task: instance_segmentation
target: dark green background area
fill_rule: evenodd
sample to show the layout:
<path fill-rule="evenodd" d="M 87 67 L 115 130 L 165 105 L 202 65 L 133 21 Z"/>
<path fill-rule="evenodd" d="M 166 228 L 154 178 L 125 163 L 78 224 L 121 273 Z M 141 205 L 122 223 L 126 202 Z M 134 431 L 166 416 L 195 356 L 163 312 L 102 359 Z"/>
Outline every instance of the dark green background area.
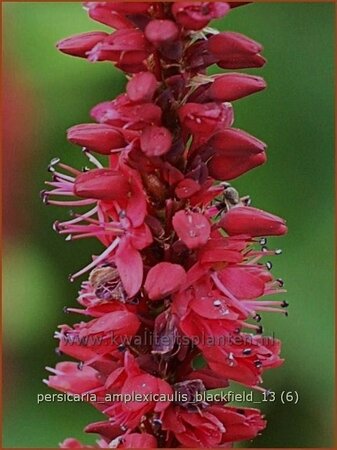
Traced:
<path fill-rule="evenodd" d="M 334 8 L 333 4 L 255 4 L 236 9 L 217 24 L 221 29 L 241 32 L 263 43 L 268 63 L 264 69 L 250 72 L 262 74 L 269 84 L 266 91 L 235 103 L 236 125 L 268 143 L 268 163 L 233 182 L 242 195 L 250 193 L 254 205 L 287 218 L 289 233 L 286 237 L 270 240 L 270 246 L 282 247 L 284 255 L 274 258 L 274 274 L 285 279 L 290 310 L 289 318 L 266 314 L 263 321 L 267 332 L 273 333 L 283 341 L 284 366 L 267 374 L 264 385 L 280 394 L 283 390 L 299 392 L 298 405 L 284 405 L 279 401 L 258 405 L 266 414 L 269 424 L 263 436 L 248 444 L 254 447 L 327 447 L 332 445 L 334 384 L 333 335 L 334 324 L 333 279 L 334 246 L 333 227 L 334 208 L 333 195 L 333 132 L 334 74 L 333 70 Z M 43 366 L 57 363 L 53 333 L 57 325 L 74 319 L 63 314 L 61 307 L 74 305 L 78 283 L 71 285 L 67 280 L 68 274 L 84 265 L 99 247 L 95 241 L 68 243 L 51 230 L 51 221 L 67 216 L 67 211 L 42 205 L 37 194 L 48 176 L 45 169 L 51 157 L 60 155 L 64 161 L 81 167 L 86 164 L 80 151 L 66 142 L 65 129 L 75 124 L 90 121 L 88 111 L 95 103 L 116 97 L 126 83 L 123 75 L 108 63 L 94 64 L 59 54 L 53 46 L 57 40 L 75 33 L 105 28 L 89 20 L 79 3 L 8 3 L 4 5 L 4 62 L 8 83 L 18 87 L 5 92 L 5 98 L 10 100 L 13 119 L 5 123 L 13 137 L 13 146 L 5 148 L 6 206 L 5 212 L 4 297 L 5 366 L 3 447 L 53 447 L 70 435 L 92 444 L 95 437 L 83 435 L 82 429 L 87 423 L 100 419 L 100 414 L 88 405 L 64 403 L 36 404 L 36 394 L 50 392 L 41 380 L 47 376 Z"/>

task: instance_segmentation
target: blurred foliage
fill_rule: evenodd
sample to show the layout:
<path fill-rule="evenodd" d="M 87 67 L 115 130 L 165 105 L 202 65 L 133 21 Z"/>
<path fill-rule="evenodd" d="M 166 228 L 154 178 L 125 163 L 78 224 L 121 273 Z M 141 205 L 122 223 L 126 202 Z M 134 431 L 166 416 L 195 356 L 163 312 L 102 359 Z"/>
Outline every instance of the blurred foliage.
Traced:
<path fill-rule="evenodd" d="M 263 70 L 250 72 L 263 74 L 269 85 L 268 90 L 235 103 L 236 126 L 246 130 L 268 143 L 268 164 L 251 172 L 234 183 L 242 195 L 250 193 L 253 204 L 287 218 L 290 233 L 285 238 L 270 240 L 269 245 L 283 248 L 283 255 L 274 259 L 274 274 L 286 279 L 287 299 L 291 302 L 289 319 L 274 315 L 264 315 L 266 332 L 273 333 L 283 341 L 284 366 L 265 375 L 265 386 L 279 393 L 283 390 L 298 391 L 300 398 L 298 405 L 282 405 L 281 401 L 259 405 L 267 415 L 269 426 L 263 435 L 249 445 L 256 447 L 327 447 L 332 445 L 333 403 L 334 252 L 333 221 L 334 213 L 333 190 L 333 79 L 334 5 L 320 3 L 265 3 L 235 9 L 226 19 L 216 22 L 219 28 L 243 33 L 263 43 L 268 63 Z M 9 212 L 17 218 L 7 228 L 4 265 L 5 376 L 4 399 L 4 447 L 54 447 L 69 435 L 94 443 L 93 437 L 83 437 L 81 430 L 90 421 L 99 420 L 100 414 L 89 406 L 81 404 L 47 403 L 36 405 L 36 395 L 48 391 L 41 381 L 46 375 L 44 366 L 56 364 L 58 358 L 54 353 L 53 331 L 59 323 L 75 320 L 61 313 L 63 305 L 74 305 L 78 284 L 68 284 L 67 275 L 87 262 L 99 246 L 93 242 L 66 243 L 51 230 L 51 222 L 57 218 L 66 216 L 66 211 L 43 207 L 38 194 L 47 175 L 45 169 L 52 156 L 60 155 L 64 161 L 81 167 L 86 163 L 80 151 L 65 141 L 65 129 L 75 124 L 90 121 L 88 111 L 95 103 L 115 97 L 126 83 L 123 75 L 107 63 L 93 64 L 59 54 L 55 49 L 55 41 L 79 32 L 106 28 L 89 20 L 79 3 L 4 3 L 4 63 L 9 82 L 18 85 L 18 90 L 10 91 L 14 119 L 9 124 L 13 137 L 11 148 L 5 148 L 7 175 L 12 183 L 4 189 Z M 25 146 L 14 139 L 25 131 Z M 24 85 L 29 92 L 29 97 L 20 91 Z"/>

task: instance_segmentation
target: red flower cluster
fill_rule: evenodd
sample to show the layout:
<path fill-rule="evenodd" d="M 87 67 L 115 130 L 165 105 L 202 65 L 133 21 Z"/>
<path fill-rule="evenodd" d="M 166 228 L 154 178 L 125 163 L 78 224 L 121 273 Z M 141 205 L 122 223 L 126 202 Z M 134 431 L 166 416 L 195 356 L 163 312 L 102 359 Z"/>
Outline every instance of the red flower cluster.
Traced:
<path fill-rule="evenodd" d="M 262 46 L 245 36 L 231 32 L 218 32 L 208 27 L 210 20 L 225 16 L 238 2 L 173 2 L 86 2 L 85 6 L 91 18 L 115 29 L 113 33 L 93 32 L 70 37 L 58 43 L 58 49 L 64 53 L 94 61 L 110 61 L 129 74 L 125 93 L 94 107 L 90 113 L 96 123 L 76 125 L 68 130 L 68 141 L 81 147 L 94 168 L 79 171 L 54 159 L 48 169 L 52 173 L 51 190 L 42 192 L 44 203 L 72 207 L 90 206 L 87 211 L 74 214 L 70 220 L 55 223 L 54 228 L 68 240 L 95 237 L 105 248 L 86 267 L 71 275 L 71 281 L 89 271 L 89 279 L 83 283 L 77 300 L 83 308 L 67 308 L 68 312 L 83 314 L 91 319 L 71 326 L 62 325 L 56 335 L 59 340 L 59 352 L 80 361 L 58 363 L 46 383 L 63 393 L 89 395 L 88 402 L 105 414 L 107 420 L 86 426 L 86 432 L 100 434 L 98 446 L 103 448 L 224 447 L 236 441 L 254 438 L 266 425 L 258 409 L 232 407 L 200 396 L 210 389 L 225 389 L 232 380 L 259 390 L 263 371 L 281 365 L 279 341 L 262 335 L 260 312 L 271 311 L 285 313 L 286 301 L 264 300 L 265 296 L 282 292 L 283 282 L 270 274 L 271 263 L 261 264 L 261 258 L 280 252 L 266 248 L 266 237 L 285 234 L 287 229 L 282 218 L 249 206 L 249 197 L 243 197 L 227 182 L 266 162 L 265 143 L 233 126 L 234 116 L 231 102 L 264 89 L 266 85 L 261 77 L 232 72 L 211 76 L 207 75 L 207 68 L 214 63 L 225 69 L 238 69 L 263 66 Z M 60 445 L 64 448 L 81 448 L 81 444 L 72 438 Z"/>

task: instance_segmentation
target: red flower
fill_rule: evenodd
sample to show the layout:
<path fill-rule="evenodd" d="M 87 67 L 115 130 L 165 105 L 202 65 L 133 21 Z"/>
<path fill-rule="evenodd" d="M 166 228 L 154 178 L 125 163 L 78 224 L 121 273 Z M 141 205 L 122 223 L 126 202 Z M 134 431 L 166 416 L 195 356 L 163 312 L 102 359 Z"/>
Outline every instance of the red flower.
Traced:
<path fill-rule="evenodd" d="M 261 315 L 267 311 L 286 315 L 287 302 L 267 299 L 270 295 L 284 292 L 282 280 L 273 278 L 270 261 L 263 263 L 263 257 L 279 254 L 279 250 L 267 249 L 265 238 L 255 239 L 260 236 L 286 234 L 287 227 L 281 218 L 249 206 L 249 196 L 241 197 L 236 189 L 227 182 L 266 162 L 265 143 L 243 131 L 233 128 L 234 116 L 232 102 L 266 88 L 263 78 L 236 72 L 208 76 L 205 69 L 214 64 L 226 69 L 238 69 L 263 66 L 262 45 L 245 36 L 232 32 L 217 33 L 207 26 L 212 19 L 221 17 L 244 2 L 153 2 L 84 2 L 90 18 L 113 28 L 110 33 L 94 32 L 73 36 L 58 43 L 59 51 L 94 62 L 109 61 L 128 74 L 125 92 L 110 101 L 101 102 L 90 111 L 95 123 L 76 125 L 67 130 L 68 141 L 81 147 L 91 166 L 80 171 L 53 158 L 48 168 L 52 176 L 41 196 L 45 204 L 84 209 L 73 213 L 69 220 L 55 222 L 54 229 L 68 241 L 93 237 L 104 247 L 86 266 L 69 277 L 72 281 L 89 271 L 88 279 L 82 282 L 77 300 L 81 307 L 64 309 L 90 319 L 70 326 L 62 324 L 54 336 L 60 341 L 57 351 L 80 361 L 58 363 L 45 383 L 63 393 L 89 395 L 88 402 L 105 416 L 105 420 L 89 424 L 84 431 L 99 434 L 98 448 L 126 448 L 231 447 L 235 441 L 255 438 L 266 425 L 260 413 L 254 409 L 239 409 L 213 399 L 196 397 L 210 389 L 226 389 L 232 380 L 260 390 L 264 371 L 282 365 L 280 341 L 262 335 Z M 85 448 L 75 439 L 66 439 L 61 448 Z M 196 361 L 202 361 L 204 366 L 196 368 Z"/>
<path fill-rule="evenodd" d="M 161 121 L 162 111 L 158 106 L 152 103 L 135 103 L 130 100 L 127 95 L 120 95 L 114 101 L 100 103 L 91 110 L 91 115 L 98 123 L 106 123 L 123 129 L 140 130 L 146 126 L 151 125 L 159 125 Z"/>
<path fill-rule="evenodd" d="M 84 147 L 88 150 L 102 154 L 109 155 L 113 150 L 120 149 L 126 145 L 125 139 L 122 133 L 117 129 L 111 126 L 103 124 L 81 124 L 70 128 L 67 133 L 67 137 L 70 142 Z"/>
<path fill-rule="evenodd" d="M 110 201 L 123 199 L 131 194 L 131 186 L 127 179 L 117 171 L 106 169 L 94 169 L 78 176 L 75 181 L 74 190 L 75 195 L 84 198 L 93 198 L 99 200 Z"/>
<path fill-rule="evenodd" d="M 74 362 L 61 362 L 56 365 L 55 369 L 49 368 L 47 369 L 53 373 L 46 382 L 48 386 L 61 391 L 76 394 L 81 394 L 96 388 L 103 388 L 102 384 L 97 377 L 98 372 L 89 366 L 85 366 L 81 369 L 79 369 L 78 364 Z"/>
<path fill-rule="evenodd" d="M 222 447 L 225 443 L 235 441 L 239 437 L 245 439 L 250 439 L 256 436 L 258 432 L 264 429 L 266 425 L 258 410 L 254 409 L 239 409 L 215 406 L 211 406 L 200 412 L 189 412 L 180 407 L 172 407 L 165 412 L 163 423 L 163 428 L 175 434 L 176 438 L 183 447 L 190 448 L 199 448 L 204 447 L 208 448 L 217 447 Z"/>
<path fill-rule="evenodd" d="M 179 117 L 185 129 L 194 134 L 211 134 L 220 129 L 231 126 L 233 122 L 233 111 L 231 105 L 227 104 L 206 103 L 206 104 L 187 103 L 179 109 Z"/>
<path fill-rule="evenodd" d="M 128 401 L 118 401 L 112 405 L 105 409 L 105 413 L 109 415 L 113 421 L 124 427 L 131 429 L 137 427 L 142 420 L 143 416 L 150 412 L 161 413 L 170 405 L 164 399 L 172 393 L 172 389 L 167 382 L 142 371 L 131 355 L 126 351 L 124 363 L 124 367 L 122 371 L 118 369 L 109 376 L 106 381 L 106 386 L 113 386 L 116 382 L 116 376 L 120 379 L 121 386 L 119 391 L 125 399 L 127 394 L 137 393 L 141 399 Z M 147 400 L 146 396 L 153 395 L 155 394 L 162 400 Z"/>
<path fill-rule="evenodd" d="M 138 30 L 120 29 L 111 35 L 107 36 L 100 42 L 95 45 L 87 54 L 87 58 L 91 61 L 110 61 L 115 62 L 117 67 L 131 73 L 136 73 L 145 70 L 144 60 L 149 56 L 149 52 L 145 38 L 143 33 Z"/>
<path fill-rule="evenodd" d="M 219 18 L 227 14 L 230 8 L 229 3 L 217 2 L 177 2 L 172 4 L 172 12 L 178 23 L 190 30 L 198 30 L 204 28 L 212 19 Z"/>

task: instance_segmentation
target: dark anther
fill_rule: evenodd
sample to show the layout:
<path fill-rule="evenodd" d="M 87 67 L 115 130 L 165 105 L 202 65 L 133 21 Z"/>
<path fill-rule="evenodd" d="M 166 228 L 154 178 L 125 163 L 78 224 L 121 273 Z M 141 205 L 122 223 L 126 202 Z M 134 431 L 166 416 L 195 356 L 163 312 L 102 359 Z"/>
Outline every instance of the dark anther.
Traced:
<path fill-rule="evenodd" d="M 288 311 L 285 311 L 284 313 L 285 317 L 288 317 L 289 314 Z"/>
<path fill-rule="evenodd" d="M 60 223 L 59 221 L 55 221 L 52 226 L 53 230 L 57 232 L 59 232 L 61 228 L 59 225 Z"/>
<path fill-rule="evenodd" d="M 262 319 L 261 315 L 257 314 L 252 318 L 257 322 L 260 322 Z"/>
<path fill-rule="evenodd" d="M 254 363 L 255 367 L 260 368 L 262 366 L 262 362 L 258 360 L 254 361 Z"/>
<path fill-rule="evenodd" d="M 60 158 L 53 158 L 50 162 L 47 168 L 48 171 L 51 172 L 55 171 L 55 170 L 54 166 L 58 164 L 59 164 L 60 160 Z"/>
<path fill-rule="evenodd" d="M 267 244 L 267 239 L 265 238 L 261 238 L 259 241 L 260 245 L 264 246 L 265 245 Z"/>
<path fill-rule="evenodd" d="M 77 366 L 78 370 L 82 370 L 84 365 L 84 364 L 82 361 L 78 363 Z"/>
<path fill-rule="evenodd" d="M 82 167 L 81 170 L 82 172 L 86 172 L 90 171 L 90 168 L 86 166 Z"/>
<path fill-rule="evenodd" d="M 126 347 L 125 344 L 120 344 L 117 349 L 119 350 L 117 351 L 124 352 L 126 351 Z"/>
<path fill-rule="evenodd" d="M 267 269 L 270 270 L 272 269 L 272 264 L 269 260 L 267 263 L 266 261 L 266 265 L 265 263 Z"/>
<path fill-rule="evenodd" d="M 256 335 L 257 334 L 259 335 L 263 333 L 263 327 L 261 324 L 256 331 Z"/>
<path fill-rule="evenodd" d="M 252 353 L 252 349 L 248 348 L 249 349 L 245 349 L 241 352 L 245 355 L 250 355 Z"/>
<path fill-rule="evenodd" d="M 285 308 L 289 306 L 289 303 L 288 302 L 284 300 L 281 305 L 282 308 Z"/>
<path fill-rule="evenodd" d="M 48 191 L 44 190 L 40 191 L 40 196 L 42 200 L 45 205 L 48 205 L 48 195 L 49 195 Z"/>
<path fill-rule="evenodd" d="M 276 279 L 276 280 L 280 287 L 283 287 L 284 285 L 284 280 L 280 278 Z"/>
<path fill-rule="evenodd" d="M 262 246 L 261 251 L 263 252 L 267 252 L 268 250 L 269 249 L 265 246 Z"/>

